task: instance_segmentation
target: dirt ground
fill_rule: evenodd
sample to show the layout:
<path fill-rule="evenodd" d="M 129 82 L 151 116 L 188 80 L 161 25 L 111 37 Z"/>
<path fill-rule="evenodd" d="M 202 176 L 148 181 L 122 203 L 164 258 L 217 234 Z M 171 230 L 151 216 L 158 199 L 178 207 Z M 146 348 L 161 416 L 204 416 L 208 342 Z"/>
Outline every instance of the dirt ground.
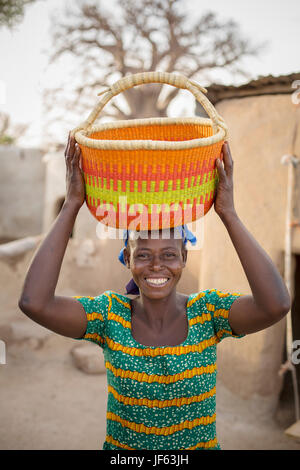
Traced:
<path fill-rule="evenodd" d="M 80 342 L 51 333 L 41 348 L 35 349 L 29 344 L 15 344 L 7 347 L 6 365 L 0 365 L 0 423 L 0 450 L 7 450 L 52 450 L 71 449 L 94 450 L 101 449 L 105 437 L 106 391 L 106 374 L 94 375 L 86 374 L 75 367 L 70 350 Z M 245 401 L 239 401 L 223 388 L 221 384 L 217 384 L 217 431 L 220 444 L 223 450 L 300 450 L 300 443 L 284 435 L 283 430 L 293 422 L 293 409 L 290 405 L 278 415 L 280 419 L 259 419 Z"/>

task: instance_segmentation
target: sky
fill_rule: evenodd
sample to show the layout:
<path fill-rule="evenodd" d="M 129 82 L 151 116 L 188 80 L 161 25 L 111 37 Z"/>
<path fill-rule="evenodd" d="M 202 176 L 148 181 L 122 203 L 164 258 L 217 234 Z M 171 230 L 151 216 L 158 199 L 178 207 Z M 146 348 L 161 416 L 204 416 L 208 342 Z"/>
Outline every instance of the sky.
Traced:
<path fill-rule="evenodd" d="M 70 0 L 40 0 L 27 7 L 23 21 L 11 31 L 6 28 L 0 29 L 0 112 L 8 113 L 13 124 L 24 123 L 30 125 L 26 134 L 19 142 L 25 147 L 38 146 L 42 144 L 45 119 L 43 113 L 42 90 L 54 86 L 65 80 L 65 75 L 68 65 L 65 61 L 65 67 L 49 66 L 49 51 L 51 47 L 50 14 L 58 16 L 65 3 L 70 4 Z M 182 0 L 191 16 L 200 15 L 208 9 L 218 14 L 219 19 L 233 19 L 239 24 L 241 34 L 251 39 L 255 43 L 266 43 L 266 47 L 257 58 L 245 58 L 243 62 L 244 67 L 251 73 L 253 78 L 270 75 L 277 76 L 300 72 L 300 55 L 299 51 L 300 37 L 300 0 L 211 0 L 207 2 L 200 0 Z M 220 74 L 220 79 L 227 84 L 238 84 L 235 78 Z M 110 6 L 113 0 L 102 0 L 102 4 Z"/>

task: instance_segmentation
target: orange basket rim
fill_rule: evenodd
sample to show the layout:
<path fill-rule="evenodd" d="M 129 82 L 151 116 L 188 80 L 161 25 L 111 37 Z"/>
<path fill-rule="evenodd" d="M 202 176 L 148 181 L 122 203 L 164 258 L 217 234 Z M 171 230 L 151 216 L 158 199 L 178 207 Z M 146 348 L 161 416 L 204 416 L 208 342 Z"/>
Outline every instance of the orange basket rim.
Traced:
<path fill-rule="evenodd" d="M 87 130 L 80 130 L 76 132 L 75 137 L 78 143 L 89 148 L 105 150 L 133 150 L 140 149 L 163 150 L 181 150 L 209 146 L 224 140 L 226 137 L 226 131 L 224 127 L 218 126 L 217 133 L 211 136 L 181 141 L 143 140 L 144 139 L 132 140 L 121 140 L 117 139 L 111 140 L 90 138 L 90 135 L 94 133 L 109 130 L 113 130 L 117 131 L 122 128 L 129 128 L 153 125 L 161 126 L 176 125 L 180 126 L 191 125 L 200 125 L 206 127 L 212 127 L 212 122 L 210 118 L 197 117 L 175 118 L 151 118 L 124 120 L 120 120 L 113 122 L 107 122 L 92 126 Z"/>

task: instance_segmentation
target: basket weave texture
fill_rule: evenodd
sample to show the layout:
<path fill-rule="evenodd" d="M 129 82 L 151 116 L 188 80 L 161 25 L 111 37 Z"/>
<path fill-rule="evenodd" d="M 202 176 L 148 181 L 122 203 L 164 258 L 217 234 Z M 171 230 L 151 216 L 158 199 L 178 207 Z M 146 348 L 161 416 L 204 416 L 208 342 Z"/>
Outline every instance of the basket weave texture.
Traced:
<path fill-rule="evenodd" d="M 85 181 L 86 201 L 88 208 L 97 220 L 110 227 L 143 230 L 167 228 L 191 222 L 205 215 L 212 206 L 216 192 L 218 177 L 215 162 L 216 158 L 221 158 L 221 149 L 227 134 L 227 129 L 225 123 L 204 95 L 205 90 L 196 83 L 181 75 L 156 72 L 148 72 L 124 77 L 105 91 L 102 99 L 85 122 L 71 132 L 81 147 L 82 161 L 82 169 Z M 210 117 L 206 118 L 195 117 L 189 118 L 159 118 L 132 120 L 111 122 L 93 126 L 94 121 L 107 102 L 115 95 L 133 86 L 149 82 L 166 83 L 190 90 L 201 103 Z"/>

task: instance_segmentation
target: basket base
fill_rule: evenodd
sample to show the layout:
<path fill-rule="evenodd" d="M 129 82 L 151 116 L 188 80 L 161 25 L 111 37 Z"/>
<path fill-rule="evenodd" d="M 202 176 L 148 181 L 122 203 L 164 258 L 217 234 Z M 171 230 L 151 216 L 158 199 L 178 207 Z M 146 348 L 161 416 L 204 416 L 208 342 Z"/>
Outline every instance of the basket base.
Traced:
<path fill-rule="evenodd" d="M 112 227 L 118 229 L 127 229 L 139 231 L 144 230 L 157 230 L 176 227 L 193 222 L 204 216 L 209 211 L 213 204 L 215 198 L 213 198 L 202 204 L 195 204 L 187 209 L 183 209 L 179 203 L 177 210 L 165 212 L 162 210 L 157 214 L 154 210 L 151 214 L 146 210 L 142 211 L 134 210 L 121 211 L 115 211 L 113 206 L 110 207 L 103 204 L 96 207 L 86 202 L 91 214 L 101 223 L 108 227 Z"/>

